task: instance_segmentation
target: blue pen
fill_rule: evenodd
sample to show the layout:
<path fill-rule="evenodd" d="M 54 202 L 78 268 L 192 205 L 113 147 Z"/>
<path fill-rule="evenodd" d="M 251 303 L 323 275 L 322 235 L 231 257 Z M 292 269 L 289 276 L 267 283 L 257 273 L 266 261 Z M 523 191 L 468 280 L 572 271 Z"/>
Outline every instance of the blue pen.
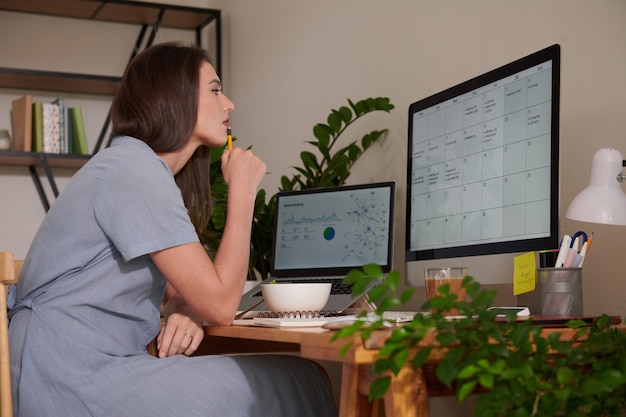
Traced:
<path fill-rule="evenodd" d="M 563 267 L 579 267 L 582 261 L 582 257 L 579 251 L 579 243 L 582 238 L 582 244 L 580 248 L 581 250 L 587 246 L 587 234 L 583 231 L 577 231 L 572 237 L 570 243 L 569 248 L 563 261 Z"/>
<path fill-rule="evenodd" d="M 578 239 L 582 237 L 582 244 L 583 244 L 588 241 L 587 240 L 587 234 L 583 231 L 577 231 L 571 238 L 570 248 L 574 248 L 578 251 Z"/>

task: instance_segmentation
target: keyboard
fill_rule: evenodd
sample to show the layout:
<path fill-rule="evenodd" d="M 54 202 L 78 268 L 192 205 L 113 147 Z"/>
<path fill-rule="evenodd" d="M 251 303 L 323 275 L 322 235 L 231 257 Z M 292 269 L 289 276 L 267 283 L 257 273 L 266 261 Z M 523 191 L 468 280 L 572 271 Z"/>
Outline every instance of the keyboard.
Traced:
<path fill-rule="evenodd" d="M 412 321 L 414 317 L 417 312 L 413 311 L 384 311 L 382 318 L 386 321 L 397 323 L 408 322 Z M 425 315 L 430 314 L 429 312 L 421 312 Z M 375 317 L 375 313 L 369 313 L 369 315 L 373 315 Z"/>

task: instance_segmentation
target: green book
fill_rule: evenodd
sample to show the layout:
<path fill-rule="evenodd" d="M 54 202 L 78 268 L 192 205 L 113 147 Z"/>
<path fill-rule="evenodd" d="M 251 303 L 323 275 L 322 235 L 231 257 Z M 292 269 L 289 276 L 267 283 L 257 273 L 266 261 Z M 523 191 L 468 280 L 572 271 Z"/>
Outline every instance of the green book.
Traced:
<path fill-rule="evenodd" d="M 43 152 L 43 102 L 33 102 L 32 119 L 32 146 L 31 148 L 33 152 Z"/>
<path fill-rule="evenodd" d="M 68 110 L 70 110 L 72 144 L 72 152 L 76 154 L 86 155 L 90 154 L 89 153 L 87 145 L 86 135 L 82 113 L 81 107 L 73 107 Z"/>
<path fill-rule="evenodd" d="M 73 146 L 73 129 L 71 128 L 73 119 L 73 113 L 70 108 L 66 107 L 66 124 L 67 146 L 67 153 L 70 154 L 74 153 Z"/>

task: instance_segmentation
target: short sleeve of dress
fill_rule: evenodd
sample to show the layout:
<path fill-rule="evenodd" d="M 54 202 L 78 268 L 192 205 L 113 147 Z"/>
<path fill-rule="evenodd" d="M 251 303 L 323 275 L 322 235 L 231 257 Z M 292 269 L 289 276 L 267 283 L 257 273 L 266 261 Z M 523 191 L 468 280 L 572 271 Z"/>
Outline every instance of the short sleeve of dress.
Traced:
<path fill-rule="evenodd" d="M 170 170 L 162 159 L 146 146 L 142 152 L 133 152 L 132 160 L 123 157 L 114 163 L 112 169 L 107 169 L 101 179 L 97 202 L 94 207 L 96 220 L 104 232 L 126 261 L 159 250 L 199 240 L 185 206 L 179 189 Z"/>

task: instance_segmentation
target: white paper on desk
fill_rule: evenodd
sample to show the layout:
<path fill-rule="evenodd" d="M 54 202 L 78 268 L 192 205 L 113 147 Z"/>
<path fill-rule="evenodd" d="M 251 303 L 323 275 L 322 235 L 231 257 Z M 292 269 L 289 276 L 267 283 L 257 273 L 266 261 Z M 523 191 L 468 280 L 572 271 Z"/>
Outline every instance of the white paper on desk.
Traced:
<path fill-rule="evenodd" d="M 252 319 L 253 325 L 265 326 L 272 327 L 320 327 L 329 321 L 331 318 L 327 317 L 309 318 L 266 318 L 256 317 Z"/>
<path fill-rule="evenodd" d="M 235 321 L 234 319 L 232 325 L 239 326 L 255 326 L 252 319 L 236 319 Z"/>

